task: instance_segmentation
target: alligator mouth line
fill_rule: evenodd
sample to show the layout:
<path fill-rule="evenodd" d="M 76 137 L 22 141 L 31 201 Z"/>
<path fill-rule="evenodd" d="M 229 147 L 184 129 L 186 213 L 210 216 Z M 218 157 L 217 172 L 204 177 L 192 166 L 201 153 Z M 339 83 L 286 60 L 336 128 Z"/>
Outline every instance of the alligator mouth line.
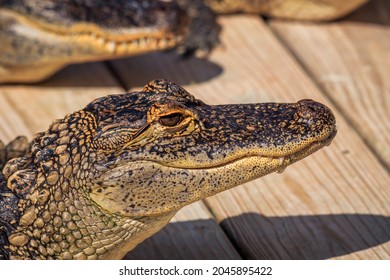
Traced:
<path fill-rule="evenodd" d="M 169 168 L 187 170 L 209 170 L 221 168 L 235 164 L 241 161 L 247 160 L 251 158 L 259 158 L 267 159 L 271 162 L 272 161 L 278 161 L 277 165 L 274 172 L 281 173 L 291 164 L 312 154 L 320 149 L 325 146 L 329 146 L 337 133 L 336 127 L 328 136 L 322 139 L 314 141 L 305 147 L 290 154 L 286 154 L 281 156 L 270 156 L 258 153 L 252 153 L 239 157 L 234 158 L 228 161 L 213 165 L 204 165 L 203 167 L 201 162 L 198 166 L 184 166 L 168 164 L 160 162 L 155 160 L 145 159 L 140 159 L 136 161 L 142 162 L 142 161 L 160 165 Z M 122 161 L 118 161 L 114 168 L 118 167 L 122 165 Z M 109 169 L 103 167 L 96 167 L 104 171 Z"/>
<path fill-rule="evenodd" d="M 281 156 L 270 156 L 258 153 L 251 153 L 240 157 L 234 158 L 228 161 L 220 163 L 220 164 L 204 166 L 195 167 L 191 166 L 191 167 L 182 166 L 165 164 L 161 164 L 160 162 L 155 162 L 166 167 L 172 168 L 192 170 L 204 170 L 220 168 L 231 165 L 243 160 L 247 160 L 251 158 L 262 158 L 267 159 L 270 161 L 276 160 L 280 162 L 277 170 L 274 172 L 281 173 L 285 170 L 287 166 L 317 151 L 325 146 L 329 146 L 337 133 L 336 127 L 328 136 L 320 140 L 314 141 L 305 147 L 290 154 L 286 154 Z"/>
<path fill-rule="evenodd" d="M 0 12 L 4 17 L 8 17 L 14 20 L 17 24 L 13 28 L 14 31 L 21 33 L 28 37 L 32 36 L 32 34 L 49 34 L 60 39 L 68 38 L 74 42 L 78 41 L 85 42 L 89 42 L 103 49 L 111 54 L 115 54 L 141 52 L 142 50 L 171 48 L 177 45 L 183 38 L 179 29 L 175 35 L 174 32 L 163 29 L 153 30 L 153 28 L 135 28 L 137 32 L 125 34 L 108 34 L 102 29 L 92 24 L 77 24 L 69 27 L 65 27 L 54 24 L 45 23 L 33 18 L 27 18 L 16 12 L 4 9 Z"/>
<path fill-rule="evenodd" d="M 77 36 L 82 37 L 93 42 L 97 45 L 105 49 L 109 53 L 113 54 L 130 53 L 143 50 L 152 49 L 160 49 L 171 48 L 177 45 L 180 40 L 178 36 L 177 38 L 154 34 L 147 34 L 139 36 L 139 37 L 127 40 L 119 39 L 110 39 L 100 35 L 93 33 L 87 34 L 77 34 L 65 35 L 68 36 Z"/>

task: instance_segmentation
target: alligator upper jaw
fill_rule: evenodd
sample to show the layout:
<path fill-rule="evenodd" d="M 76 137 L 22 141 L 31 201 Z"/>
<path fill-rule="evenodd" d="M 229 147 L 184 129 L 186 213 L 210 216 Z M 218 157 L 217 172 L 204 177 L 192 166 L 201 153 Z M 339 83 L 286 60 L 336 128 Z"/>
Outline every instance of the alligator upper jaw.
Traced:
<path fill-rule="evenodd" d="M 139 54 L 151 51 L 168 49 L 176 46 L 184 38 L 179 34 L 175 34 L 165 29 L 147 28 L 138 28 L 134 31 L 123 34 L 114 34 L 106 31 L 98 30 L 93 26 L 85 26 L 74 29 L 77 31 L 60 33 L 61 40 L 72 42 L 84 47 L 89 46 L 87 55 L 92 59 L 97 59 L 95 58 L 104 59 L 121 56 Z M 74 53 L 74 60 L 77 60 L 77 53 Z M 84 59 L 88 58 L 83 58 L 84 54 L 80 53 L 80 57 Z M 82 32 L 77 32 L 78 29 L 83 30 Z"/>
<path fill-rule="evenodd" d="M 184 169 L 193 169 L 191 170 L 201 169 L 205 170 L 210 169 L 216 169 L 235 164 L 240 161 L 249 161 L 254 158 L 263 159 L 266 161 L 269 166 L 273 166 L 271 172 L 275 172 L 280 173 L 284 171 L 286 167 L 314 153 L 324 147 L 330 145 L 337 132 L 336 125 L 333 129 L 324 139 L 317 140 L 303 146 L 301 148 L 290 153 L 285 153 L 281 150 L 279 150 L 272 152 L 272 149 L 265 150 L 263 149 L 243 151 L 242 150 L 235 155 L 233 151 L 231 156 L 227 161 L 214 163 L 213 161 L 197 162 L 197 164 L 181 162 L 182 161 L 164 163 L 162 162 L 154 162 L 160 165 L 171 168 Z"/>
<path fill-rule="evenodd" d="M 174 47 L 182 38 L 181 34 L 185 31 L 180 29 L 173 31 L 166 27 L 144 27 L 124 28 L 116 30 L 114 29 L 103 29 L 91 23 L 78 23 L 68 27 L 45 23 L 37 19 L 25 16 L 13 11 L 4 9 L 1 12 L 2 17 L 14 22 L 11 29 L 15 34 L 19 34 L 24 37 L 38 40 L 43 42 L 47 39 L 51 38 L 55 38 L 63 44 L 70 43 L 74 44 L 74 51 L 81 46 L 84 48 L 88 47 L 91 55 L 96 54 L 100 55 L 104 54 L 111 55 L 122 55 L 146 52 L 147 51 L 164 49 Z M 71 54 L 77 57 L 77 50 Z"/>
<path fill-rule="evenodd" d="M 182 40 L 184 30 L 171 30 L 167 27 L 137 27 L 119 32 L 114 32 L 115 30 L 105 30 L 92 24 L 77 24 L 70 28 L 64 28 L 63 26 L 49 25 L 6 9 L 0 9 L 0 51 L 3 55 L 0 59 L 0 83 L 29 82 L 36 82 L 46 79 L 57 71 L 69 64 L 83 62 L 109 59 L 167 49 L 174 47 Z"/>
<path fill-rule="evenodd" d="M 337 133 L 337 128 L 335 124 L 332 129 L 322 139 L 318 139 L 308 143 L 302 144 L 300 148 L 296 149 L 291 152 L 284 152 L 293 150 L 285 147 L 284 149 L 276 148 L 261 149 L 261 148 L 254 149 L 240 150 L 236 152 L 231 151 L 230 156 L 224 161 L 219 160 L 215 161 L 208 159 L 204 161 L 198 161 L 194 162 L 187 159 L 179 159 L 176 161 L 165 162 L 143 158 L 139 158 L 132 162 L 125 160 L 119 158 L 112 168 L 117 168 L 138 162 L 149 162 L 155 165 L 171 169 L 194 170 L 203 170 L 214 171 L 225 167 L 241 165 L 241 163 L 261 160 L 265 166 L 267 164 L 267 174 L 273 172 L 281 173 L 290 165 L 314 153 L 322 148 L 331 144 Z M 100 166 L 99 169 L 108 171 L 110 169 Z M 259 174 L 262 176 L 266 174 Z"/>
<path fill-rule="evenodd" d="M 149 142 L 139 149 L 135 145 L 134 150 L 126 145 L 117 155 L 115 162 L 110 162 L 114 167 L 127 164 L 128 162 L 149 161 L 165 167 L 181 169 L 210 169 L 225 166 L 240 160 L 246 160 L 254 157 L 272 161 L 273 171 L 280 171 L 289 165 L 311 154 L 330 143 L 337 133 L 336 121 L 330 109 L 320 103 L 310 100 L 302 100 L 296 103 L 269 103 L 257 104 L 212 106 L 204 105 L 202 109 L 197 112 L 202 120 L 207 118 L 200 126 L 199 131 L 191 133 L 185 136 L 173 137 L 164 135 Z M 152 131 L 138 137 L 149 137 L 155 133 Z M 154 130 L 150 126 L 149 130 Z"/>
<path fill-rule="evenodd" d="M 81 42 L 86 41 L 92 46 L 94 51 L 91 54 L 91 59 L 94 58 L 94 54 L 99 55 L 99 59 L 106 59 L 114 57 L 138 54 L 156 50 L 162 50 L 175 47 L 182 38 L 167 34 L 163 31 L 158 31 L 140 30 L 140 32 L 131 36 L 106 36 L 106 34 L 97 33 L 77 34 L 70 34 L 69 37 L 77 37 L 77 40 Z"/>

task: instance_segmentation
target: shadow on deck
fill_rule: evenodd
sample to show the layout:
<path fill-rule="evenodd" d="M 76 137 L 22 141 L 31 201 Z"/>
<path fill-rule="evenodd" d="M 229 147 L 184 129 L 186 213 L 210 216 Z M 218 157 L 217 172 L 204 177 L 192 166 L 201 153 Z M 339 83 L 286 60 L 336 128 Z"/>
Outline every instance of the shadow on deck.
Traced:
<path fill-rule="evenodd" d="M 198 220 L 187 222 L 175 222 L 171 223 L 159 233 L 144 242 L 126 255 L 125 259 L 235 259 L 239 258 L 250 259 L 326 259 L 346 255 L 373 247 L 386 242 L 390 241 L 390 217 L 378 215 L 360 214 L 348 214 L 301 216 L 273 217 L 266 217 L 252 212 L 223 220 L 220 225 L 226 235 L 215 230 L 211 231 L 214 227 L 215 221 L 210 219 L 206 220 Z M 230 248 L 224 248 L 219 239 L 223 239 L 227 236 L 238 253 L 231 252 Z M 198 235 L 194 242 L 188 242 L 187 237 L 193 238 L 194 233 Z M 192 244 L 189 248 L 188 244 Z"/>

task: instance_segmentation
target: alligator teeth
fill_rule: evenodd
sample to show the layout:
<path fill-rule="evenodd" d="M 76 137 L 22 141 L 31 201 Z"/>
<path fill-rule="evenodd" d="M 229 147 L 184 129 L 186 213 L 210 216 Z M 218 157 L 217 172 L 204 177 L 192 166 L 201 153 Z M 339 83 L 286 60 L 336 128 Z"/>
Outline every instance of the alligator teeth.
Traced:
<path fill-rule="evenodd" d="M 121 41 L 107 40 L 103 37 L 97 34 L 92 33 L 87 35 L 94 40 L 98 45 L 103 47 L 112 54 L 117 53 L 123 54 L 128 52 L 137 51 L 140 49 L 162 49 L 176 45 L 176 40 L 168 38 L 160 38 L 146 37 L 134 39 L 127 41 Z"/>
<path fill-rule="evenodd" d="M 117 50 L 115 50 L 119 53 L 126 53 L 127 49 L 127 47 L 128 47 L 126 42 L 121 43 L 117 44 Z"/>
<path fill-rule="evenodd" d="M 112 41 L 109 41 L 106 46 L 107 46 L 109 52 L 111 53 L 115 53 L 116 47 L 116 42 Z"/>
<path fill-rule="evenodd" d="M 127 50 L 130 51 L 134 48 L 132 41 L 128 41 L 130 42 L 127 42 L 126 46 L 127 44 Z"/>
<path fill-rule="evenodd" d="M 140 41 L 140 45 L 143 49 L 144 48 L 151 46 L 152 44 L 155 40 L 151 38 L 145 37 L 143 38 L 141 38 Z"/>
<path fill-rule="evenodd" d="M 148 44 L 154 48 L 156 48 L 158 46 L 157 41 L 156 39 L 149 39 L 148 42 Z"/>
<path fill-rule="evenodd" d="M 166 39 L 161 39 L 158 43 L 159 45 L 158 46 L 162 48 L 163 48 L 168 45 L 168 40 Z"/>
<path fill-rule="evenodd" d="M 97 41 L 98 44 L 103 46 L 105 43 L 105 41 L 103 37 L 99 37 L 98 36 Z"/>

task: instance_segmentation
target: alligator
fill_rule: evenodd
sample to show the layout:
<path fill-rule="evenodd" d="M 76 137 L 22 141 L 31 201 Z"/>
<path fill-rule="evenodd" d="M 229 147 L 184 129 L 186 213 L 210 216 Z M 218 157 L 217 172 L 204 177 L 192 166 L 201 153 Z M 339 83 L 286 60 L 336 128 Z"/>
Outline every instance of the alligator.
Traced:
<path fill-rule="evenodd" d="M 337 19 L 345 16 L 364 4 L 368 2 L 368 0 L 351 0 L 345 1 L 341 0 L 203 0 L 215 13 L 235 13 L 239 12 L 260 14 L 268 17 L 288 19 L 312 21 L 328 21 Z"/>
<path fill-rule="evenodd" d="M 107 2 L 102 0 L 89 1 L 85 0 L 0 0 L 0 83 L 37 82 L 47 78 L 68 64 L 109 59 L 168 49 L 179 46 L 179 52 L 188 54 L 196 52 L 206 54 L 219 43 L 218 36 L 220 29 L 215 20 L 214 11 L 220 13 L 245 12 L 259 13 L 269 16 L 297 19 L 316 20 L 329 20 L 344 15 L 368 0 L 359 0 L 342 1 L 334 0 L 283 0 L 168 0 L 120 0 Z"/>
<path fill-rule="evenodd" d="M 154 80 L 145 86 L 141 91 L 103 97 L 95 100 L 82 109 L 53 122 L 47 131 L 38 133 L 29 146 L 23 138 L 2 149 L 14 150 L 23 156 L 10 159 L 10 155 L 0 178 L 0 257 L 4 259 L 120 259 L 138 244 L 164 227 L 179 209 L 194 202 L 273 172 L 282 172 L 286 167 L 299 160 L 330 144 L 337 132 L 335 118 L 330 109 L 320 103 L 307 99 L 294 103 L 268 103 L 225 105 L 209 105 L 197 99 L 181 87 L 167 80 Z"/>

